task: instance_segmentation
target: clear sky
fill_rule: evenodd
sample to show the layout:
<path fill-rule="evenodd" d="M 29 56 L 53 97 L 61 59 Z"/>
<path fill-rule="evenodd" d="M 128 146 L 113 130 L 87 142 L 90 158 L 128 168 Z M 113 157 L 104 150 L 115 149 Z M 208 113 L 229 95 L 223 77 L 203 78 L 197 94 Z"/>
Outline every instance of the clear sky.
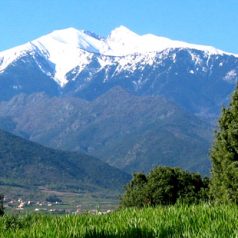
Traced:
<path fill-rule="evenodd" d="M 229 52 L 238 53 L 238 0 L 0 0 L 0 50 L 8 49 L 36 38 L 57 29 L 61 29 L 69 27 L 73 27 L 92 31 L 103 36 L 107 36 L 111 30 L 121 25 L 125 26 L 139 34 L 150 33 L 167 37 L 172 39 L 185 41 L 191 43 L 212 45 L 218 48 Z"/>

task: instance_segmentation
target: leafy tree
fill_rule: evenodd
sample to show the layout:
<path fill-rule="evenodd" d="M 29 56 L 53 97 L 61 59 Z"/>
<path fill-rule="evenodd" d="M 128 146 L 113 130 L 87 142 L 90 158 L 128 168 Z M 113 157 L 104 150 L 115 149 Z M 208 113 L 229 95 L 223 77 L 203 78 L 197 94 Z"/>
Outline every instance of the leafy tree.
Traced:
<path fill-rule="evenodd" d="M 176 196 L 178 188 L 178 180 L 175 169 L 167 167 L 157 167 L 151 171 L 148 176 L 148 182 L 147 191 L 149 195 L 150 199 L 150 204 L 154 206 L 154 205 L 161 204 L 163 205 L 168 204 L 174 204 L 176 201 Z"/>
<path fill-rule="evenodd" d="M 228 108 L 223 108 L 221 116 L 219 120 L 219 125 L 218 129 L 215 134 L 215 138 L 213 146 L 211 150 L 212 170 L 211 186 L 210 190 L 211 194 L 216 201 L 220 202 L 225 203 L 229 202 L 238 203 L 238 87 L 234 93 L 230 104 Z"/>
<path fill-rule="evenodd" d="M 125 189 L 125 193 L 122 198 L 121 201 L 121 205 L 125 207 L 142 207 L 146 205 L 148 203 L 146 193 L 146 189 L 147 180 L 146 176 L 142 173 L 134 173 L 132 180 L 126 185 Z"/>
<path fill-rule="evenodd" d="M 188 204 L 193 203 L 197 203 L 203 200 L 208 200 L 208 186 L 209 180 L 206 178 L 202 179 L 199 174 L 191 173 L 178 168 L 162 167 L 156 167 L 146 176 L 143 174 L 135 174 L 131 182 L 126 186 L 125 193 L 121 200 L 121 204 L 126 207 L 135 206 L 137 207 L 163 205 L 174 204 L 177 202 L 180 202 Z"/>
<path fill-rule="evenodd" d="M 184 204 L 198 203 L 202 201 L 208 201 L 209 197 L 208 195 L 209 191 L 209 178 L 205 177 L 206 178 L 202 178 L 199 174 L 195 173 L 189 173 L 185 171 L 181 170 L 179 171 L 178 172 L 178 185 L 177 202 L 186 203 Z"/>
<path fill-rule="evenodd" d="M 148 192 L 151 198 L 151 205 L 163 204 L 161 205 L 175 204 L 176 202 L 180 202 L 188 204 L 193 203 L 197 203 L 203 200 L 207 199 L 208 186 L 207 179 L 208 178 L 202 179 L 200 175 L 195 173 L 190 173 L 179 168 L 161 167 L 157 167 L 149 173 L 148 178 Z"/>

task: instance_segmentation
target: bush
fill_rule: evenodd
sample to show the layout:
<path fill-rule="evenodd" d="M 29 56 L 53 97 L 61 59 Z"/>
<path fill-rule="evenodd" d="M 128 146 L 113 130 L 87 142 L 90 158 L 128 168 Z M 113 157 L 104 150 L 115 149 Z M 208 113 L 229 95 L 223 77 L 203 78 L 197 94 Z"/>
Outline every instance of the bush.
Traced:
<path fill-rule="evenodd" d="M 58 197 L 55 195 L 51 195 L 47 197 L 46 200 L 48 202 L 54 203 L 57 202 L 62 202 L 62 200 Z"/>

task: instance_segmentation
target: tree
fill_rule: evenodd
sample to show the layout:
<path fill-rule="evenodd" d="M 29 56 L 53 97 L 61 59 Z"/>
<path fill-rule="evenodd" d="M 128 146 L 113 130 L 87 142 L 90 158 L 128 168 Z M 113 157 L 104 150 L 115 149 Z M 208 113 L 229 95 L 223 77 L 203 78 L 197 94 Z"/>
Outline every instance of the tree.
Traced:
<path fill-rule="evenodd" d="M 177 198 L 178 182 L 176 171 L 174 168 L 164 167 L 156 167 L 149 173 L 148 178 L 148 182 L 147 191 L 150 196 L 149 196 L 151 201 L 150 202 L 152 206 L 158 205 L 159 204 L 164 205 L 169 204 L 173 204 L 175 203 Z"/>
<path fill-rule="evenodd" d="M 178 202 L 189 204 L 193 203 L 197 203 L 204 200 L 208 199 L 207 192 L 208 194 L 208 178 L 203 178 L 198 174 L 185 171 L 179 168 L 161 167 L 157 167 L 149 173 L 148 178 L 147 190 L 150 195 L 151 199 L 151 205 L 155 206 L 159 204 L 164 205 L 174 204 Z"/>
<path fill-rule="evenodd" d="M 142 173 L 134 173 L 132 180 L 128 183 L 125 188 L 125 192 L 122 198 L 121 199 L 121 206 L 126 207 L 142 207 L 146 205 L 147 203 L 146 189 L 147 180 L 146 176 Z"/>
<path fill-rule="evenodd" d="M 191 173 L 181 170 L 178 174 L 178 185 L 179 183 L 177 197 L 177 202 L 179 202 L 187 204 L 198 203 L 204 201 L 208 201 L 209 199 L 208 192 L 209 194 L 209 178 L 206 177 L 202 178 L 199 174 L 195 173 Z"/>
<path fill-rule="evenodd" d="M 238 204 L 238 87 L 234 93 L 231 101 L 229 107 L 223 108 L 221 116 L 219 120 L 219 125 L 218 129 L 215 134 L 215 138 L 213 146 L 211 150 L 212 170 L 211 183 L 210 190 L 211 194 L 216 201 L 224 203 L 232 202 Z"/>
<path fill-rule="evenodd" d="M 134 174 L 133 178 L 130 183 L 126 187 L 125 192 L 121 200 L 121 205 L 125 207 L 132 207 L 130 206 L 138 207 L 149 206 L 164 205 L 175 204 L 176 202 L 180 202 L 188 204 L 193 203 L 197 203 L 203 200 L 207 200 L 208 188 L 208 178 L 202 179 L 200 175 L 195 173 L 190 173 L 179 168 L 161 167 L 157 166 L 147 176 L 143 174 Z"/>

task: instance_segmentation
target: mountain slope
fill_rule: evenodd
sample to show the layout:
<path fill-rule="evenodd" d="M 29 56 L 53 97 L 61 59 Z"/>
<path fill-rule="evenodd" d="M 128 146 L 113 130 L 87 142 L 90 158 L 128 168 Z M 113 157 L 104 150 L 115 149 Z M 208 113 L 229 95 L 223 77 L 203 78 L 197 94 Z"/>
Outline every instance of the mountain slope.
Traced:
<path fill-rule="evenodd" d="M 125 183 L 129 180 L 130 176 L 98 160 L 83 154 L 59 151 L 47 148 L 32 142 L 30 142 L 0 130 L 0 164 L 1 168 L 0 181 L 2 185 L 8 185 L 32 187 L 37 187 L 42 186 L 59 190 L 91 191 L 96 191 L 100 189 L 120 190 Z"/>
<path fill-rule="evenodd" d="M 153 166 L 160 164 L 174 166 L 181 166 L 187 169 L 208 173 L 209 167 L 208 155 L 207 155 L 210 142 L 210 135 L 211 128 L 205 123 L 193 116 L 185 112 L 163 98 L 156 96 L 135 96 L 130 94 L 119 87 L 115 87 L 104 95 L 91 102 L 86 101 L 78 98 L 51 98 L 44 94 L 22 95 L 17 96 L 8 102 L 4 102 L 0 103 L 0 126 L 26 138 L 56 148 L 62 148 L 66 150 L 81 151 L 91 154 L 115 166 L 130 172 L 137 170 L 149 171 Z"/>

